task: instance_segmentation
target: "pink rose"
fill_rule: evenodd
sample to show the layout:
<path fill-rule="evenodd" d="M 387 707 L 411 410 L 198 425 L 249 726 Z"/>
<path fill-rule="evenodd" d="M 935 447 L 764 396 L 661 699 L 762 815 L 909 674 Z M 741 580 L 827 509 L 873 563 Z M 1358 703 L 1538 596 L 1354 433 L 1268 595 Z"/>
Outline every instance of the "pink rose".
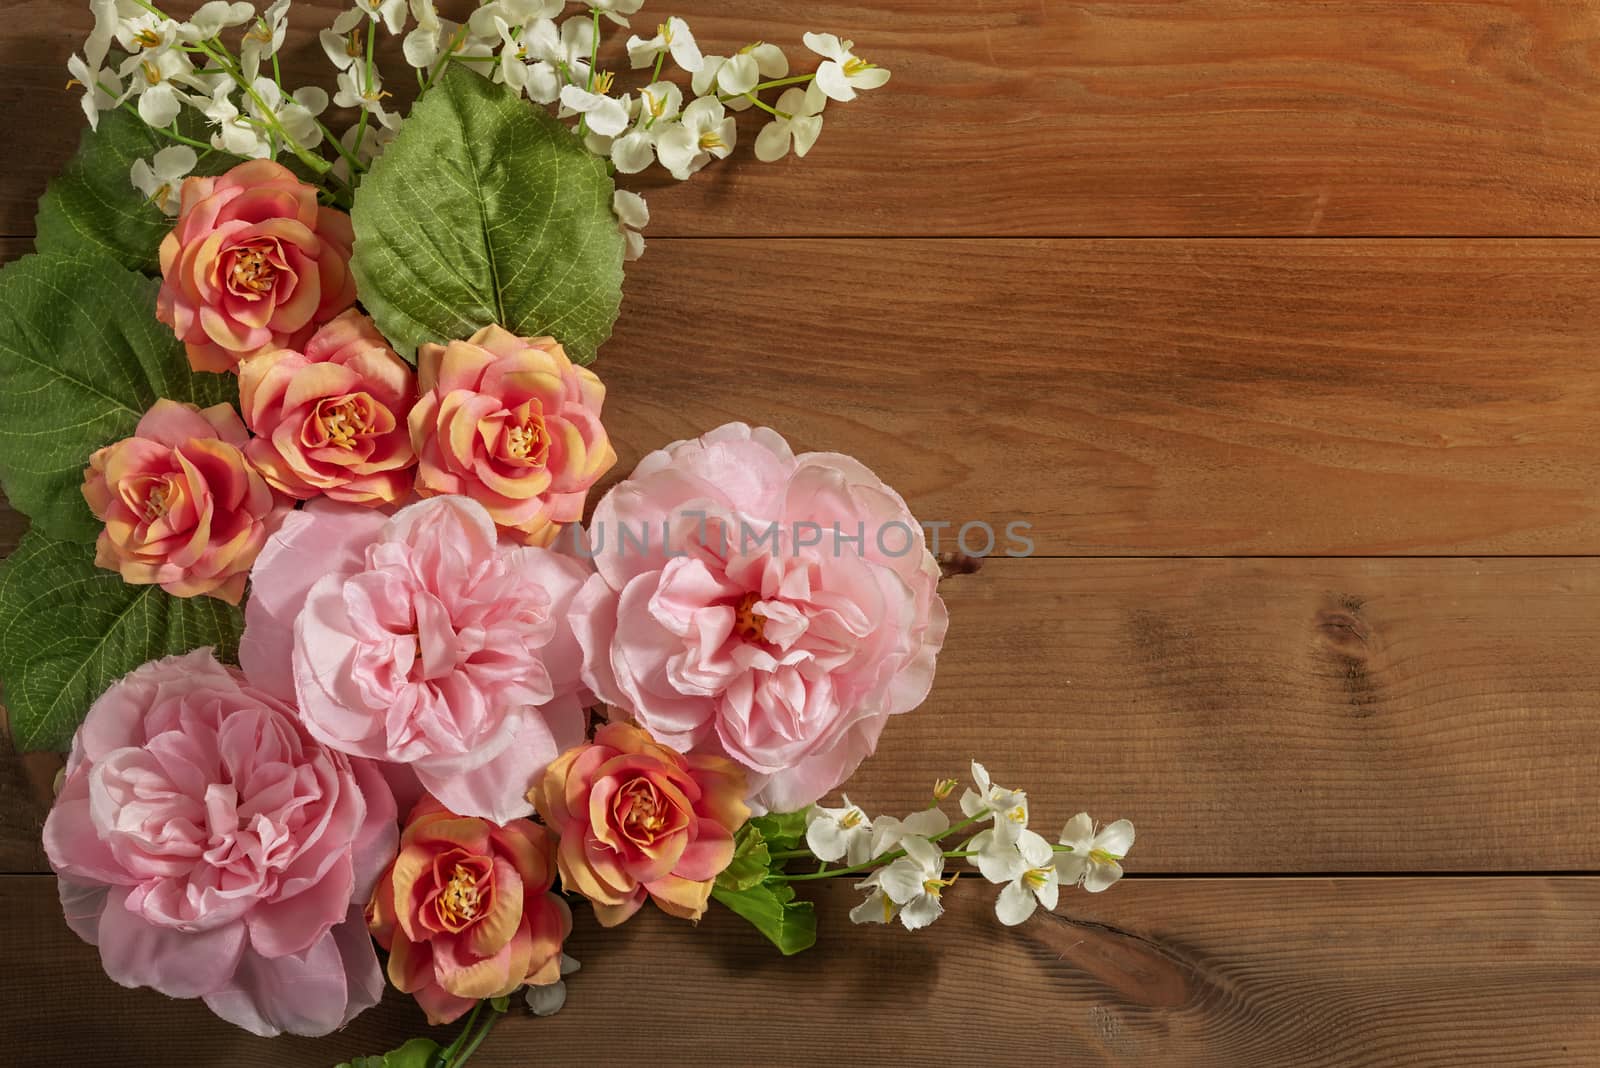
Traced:
<path fill-rule="evenodd" d="M 239 365 L 240 404 L 245 423 L 256 436 L 247 446 L 247 455 L 274 488 L 302 500 L 321 494 L 337 500 L 372 506 L 392 505 L 410 494 L 414 456 L 404 419 L 416 397 L 416 380 L 410 368 L 391 350 L 370 319 L 352 309 L 322 327 L 308 340 L 302 353 L 289 349 L 270 350 L 248 359 Z"/>
<path fill-rule="evenodd" d="M 323 748 L 305 733 L 291 707 L 257 689 L 203 650 L 146 664 L 117 683 L 94 704 L 77 734 L 61 790 L 44 827 L 44 846 L 55 871 L 68 924 L 85 941 L 98 946 L 106 973 L 123 986 L 149 986 L 175 998 L 201 997 L 215 1014 L 258 1035 L 329 1033 L 380 1000 L 383 979 L 360 910 L 397 846 L 394 800 L 374 766 Z"/>
<path fill-rule="evenodd" d="M 363 508 L 314 501 L 290 517 L 257 562 L 240 657 L 251 677 L 277 680 L 285 695 L 294 693 L 308 730 L 324 744 L 354 755 L 408 765 L 426 789 L 455 812 L 502 822 L 533 813 L 525 797 L 536 773 L 559 753 L 583 740 L 587 696 L 580 679 L 581 653 L 566 621 L 566 609 L 590 571 L 584 563 L 549 550 L 498 545 L 496 527 L 481 506 L 453 495 L 413 504 L 390 518 Z"/>
<path fill-rule="evenodd" d="M 243 455 L 249 435 L 231 406 L 224 404 L 205 409 L 160 399 L 140 421 L 134 436 L 100 449 L 91 456 L 82 492 L 93 513 L 106 524 L 97 541 L 96 564 L 120 572 L 126 583 L 159 584 L 169 593 L 183 597 L 207 594 L 236 605 L 244 592 L 248 570 L 286 507 Z"/>
<path fill-rule="evenodd" d="M 252 160 L 216 177 L 192 177 L 183 182 L 179 220 L 159 248 L 163 284 L 158 295 L 157 315 L 186 345 L 191 367 L 198 371 L 231 371 L 241 359 L 269 347 L 299 348 L 317 325 L 329 320 L 356 302 L 355 283 L 349 267 L 354 232 L 347 214 L 317 205 L 317 188 L 300 181 L 286 168 L 269 160 Z"/>
<path fill-rule="evenodd" d="M 887 717 L 917 707 L 930 688 L 948 617 L 936 588 L 940 573 L 905 502 L 858 461 L 829 452 L 795 455 L 774 431 L 735 423 L 653 453 L 597 504 L 589 535 L 598 570 L 573 604 L 572 620 L 585 654 L 585 680 L 599 697 L 679 751 L 724 754 L 750 770 L 753 803 L 777 811 L 802 809 L 844 781 L 875 746 Z"/>
<path fill-rule="evenodd" d="M 422 495 L 463 494 L 483 504 L 497 524 L 530 545 L 551 545 L 563 524 L 580 521 L 587 492 L 617 459 L 599 417 L 606 390 L 590 370 L 574 365 L 553 338 L 519 338 L 498 326 L 489 326 L 466 341 L 420 346 L 417 359 L 423 394 L 408 418 L 413 445 L 420 462 L 416 487 Z"/>

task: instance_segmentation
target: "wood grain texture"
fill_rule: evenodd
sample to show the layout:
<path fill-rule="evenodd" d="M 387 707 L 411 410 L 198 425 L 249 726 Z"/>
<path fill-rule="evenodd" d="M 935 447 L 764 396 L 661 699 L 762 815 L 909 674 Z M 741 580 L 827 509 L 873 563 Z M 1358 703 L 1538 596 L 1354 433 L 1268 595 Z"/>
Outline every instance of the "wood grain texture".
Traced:
<path fill-rule="evenodd" d="M 952 543 L 966 522 L 989 523 L 1000 554 L 1014 547 L 1005 527 L 1023 521 L 1036 555 L 1586 554 L 1600 547 L 1600 367 L 1593 341 L 1600 324 L 1600 242 L 1353 240 L 657 241 L 628 274 L 623 314 L 596 367 L 608 385 L 606 417 L 621 457 L 605 486 L 623 478 L 645 452 L 734 419 L 775 426 L 799 448 L 847 452 L 864 459 Z M 24 253 L 26 240 L 0 241 L 5 259 Z M 0 549 L 21 532 L 0 517 Z M 738 329 L 715 307 L 737 307 Z"/>
<path fill-rule="evenodd" d="M 947 915 L 927 932 L 851 927 L 844 915 L 859 895 L 838 879 L 816 890 L 823 934 L 817 949 L 785 961 L 729 914 L 715 908 L 697 929 L 648 908 L 622 928 L 603 933 L 581 909 L 571 949 L 585 967 L 570 979 L 567 1008 L 546 1020 L 515 1015 L 503 1022 L 472 1064 L 811 1065 L 823 1054 L 852 1066 L 945 1063 L 1334 1068 L 1576 1065 L 1600 1059 L 1600 925 L 1600 879 L 1126 880 L 1106 895 L 1067 895 L 1061 913 L 1012 930 L 999 926 L 991 912 L 992 887 L 965 878 L 946 893 Z M 384 1048 L 423 1028 L 417 1011 L 394 995 L 343 1032 L 318 1042 L 256 1039 L 213 1018 L 200 1004 L 112 986 L 100 973 L 97 953 L 66 930 L 48 878 L 0 878 L 0 906 L 26 938 L 8 943 L 9 966 L 0 975 L 0 1003 L 27 1006 L 27 1023 L 8 1034 L 7 1054 L 23 1064 L 73 1064 L 84 1049 L 116 1051 L 118 1065 L 225 1064 L 238 1068 L 315 1065 Z"/>
<path fill-rule="evenodd" d="M 1600 869 L 1600 841 L 1593 833 L 1594 784 L 1600 774 L 1600 724 L 1593 712 L 1600 689 L 1600 560 L 999 560 L 944 587 L 953 623 L 931 696 L 919 710 L 891 721 L 878 749 L 849 783 L 850 798 L 872 811 L 901 814 L 927 805 L 932 783 L 980 758 L 1000 782 L 1029 790 L 1036 824 L 1052 832 L 1080 809 L 1105 822 L 1126 815 L 1140 830 L 1129 870 L 1168 873 L 1555 870 Z M 35 840 L 38 814 L 0 812 L 0 855 L 22 858 Z"/>
<path fill-rule="evenodd" d="M 760 118 L 752 112 L 741 127 L 740 160 L 682 186 L 651 178 L 656 234 L 1600 234 L 1593 174 L 1599 169 L 1600 29 L 1590 3 L 1538 0 L 1481 0 L 1419 4 L 1400 0 L 1194 0 L 1143 3 L 998 0 L 963 7 L 938 0 L 837 0 L 799 5 L 778 0 L 683 0 L 671 10 L 689 19 L 707 52 L 728 52 L 760 34 L 808 62 L 800 34 L 813 28 L 842 34 L 895 73 L 889 87 L 858 103 L 832 108 L 820 144 L 806 160 L 763 166 L 748 154 Z M 86 6 L 60 0 L 25 0 L 9 5 L 0 52 L 0 103 L 11 117 L 9 166 L 0 178 L 0 234 L 29 234 L 35 200 L 75 144 L 82 122 L 75 95 L 60 91 L 66 58 L 88 31 Z M 333 85 L 313 36 L 343 0 L 300 0 L 287 54 L 292 77 Z M 412 79 L 399 67 L 389 81 L 400 91 Z"/>
<path fill-rule="evenodd" d="M 773 425 L 800 447 L 860 456 L 909 499 L 921 520 L 946 522 L 1031 523 L 1036 553 L 1086 555 L 1590 553 L 1600 549 L 1600 365 L 1593 340 L 1600 325 L 1600 244 L 1588 241 L 803 241 L 657 241 L 628 275 L 623 317 L 597 368 L 608 383 L 607 420 L 622 444 L 621 473 L 645 451 L 734 419 Z"/>

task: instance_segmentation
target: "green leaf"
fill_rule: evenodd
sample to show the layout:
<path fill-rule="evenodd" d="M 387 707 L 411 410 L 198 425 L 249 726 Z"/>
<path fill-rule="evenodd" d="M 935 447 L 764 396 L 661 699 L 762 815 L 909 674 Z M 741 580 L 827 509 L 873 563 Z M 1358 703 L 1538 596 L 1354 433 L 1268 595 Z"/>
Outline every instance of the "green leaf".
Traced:
<path fill-rule="evenodd" d="M 93 450 L 131 434 L 147 408 L 161 397 L 207 406 L 231 400 L 237 387 L 230 376 L 192 374 L 181 346 L 169 328 L 153 319 L 157 284 L 101 255 L 31 255 L 0 269 L 0 427 L 0 480 L 11 503 L 51 536 L 92 542 L 100 528 L 81 496 L 82 474 Z"/>
<path fill-rule="evenodd" d="M 363 1056 L 336 1066 L 336 1068 L 432 1068 L 442 1062 L 439 1056 L 443 1048 L 435 1040 L 418 1037 L 410 1040 L 396 1049 L 380 1055 Z"/>
<path fill-rule="evenodd" d="M 47 187 L 36 221 L 36 248 L 42 252 L 92 252 L 108 254 L 125 266 L 145 272 L 157 271 L 159 244 L 174 224 L 130 182 L 130 168 L 136 159 L 148 160 L 158 151 L 177 143 L 151 129 L 137 115 L 118 109 L 100 115 L 98 129 L 84 130 L 77 152 L 64 169 Z M 201 175 L 219 174 L 242 161 L 236 157 L 216 151 L 195 150 L 200 159 L 193 173 Z M 203 122 L 187 110 L 180 120 L 180 133 L 203 141 Z"/>
<path fill-rule="evenodd" d="M 749 889 L 761 883 L 771 871 L 772 861 L 769 848 L 760 829 L 755 826 L 753 821 L 749 821 L 735 834 L 735 852 L 728 866 L 718 876 L 714 885 L 736 891 Z"/>
<path fill-rule="evenodd" d="M 712 898 L 752 924 L 785 955 L 792 955 L 811 947 L 816 942 L 816 922 L 813 903 L 806 901 L 796 901 L 793 889 L 787 882 L 769 881 L 739 891 L 714 885 Z"/>
<path fill-rule="evenodd" d="M 352 212 L 356 238 L 352 265 L 364 305 L 395 348 L 413 361 L 417 345 L 466 337 L 495 322 L 521 336 L 554 335 L 574 361 L 588 364 L 609 334 L 621 301 L 623 241 L 611 205 L 614 187 L 603 161 L 590 154 L 573 132 L 508 89 L 456 65 L 417 105 L 358 189 Z"/>
<path fill-rule="evenodd" d="M 90 547 L 52 539 L 31 529 L 0 571 L 0 675 L 14 739 L 21 750 L 64 749 L 92 703 L 114 681 L 149 660 L 212 645 L 223 660 L 233 660 L 243 623 L 241 610 L 210 597 L 174 598 L 156 586 L 127 585 L 117 573 L 95 567 Z"/>
<path fill-rule="evenodd" d="M 783 852 L 797 848 L 804 839 L 807 827 L 807 810 L 788 813 L 775 813 L 751 819 L 749 825 L 759 830 L 763 839 L 773 852 Z"/>

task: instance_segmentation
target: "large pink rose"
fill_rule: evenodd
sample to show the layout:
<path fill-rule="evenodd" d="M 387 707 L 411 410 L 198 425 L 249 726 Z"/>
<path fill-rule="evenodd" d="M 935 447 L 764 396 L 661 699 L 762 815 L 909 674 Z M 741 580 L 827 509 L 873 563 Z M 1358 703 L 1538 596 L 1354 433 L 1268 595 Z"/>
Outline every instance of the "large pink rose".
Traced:
<path fill-rule="evenodd" d="M 236 605 L 244 592 L 248 571 L 286 507 L 243 454 L 249 436 L 232 407 L 223 403 L 203 410 L 166 399 L 158 400 L 139 422 L 134 436 L 97 450 L 91 457 L 82 492 L 93 513 L 106 524 L 96 545 L 96 563 L 135 584 L 159 584 L 174 596 L 210 595 Z"/>
<path fill-rule="evenodd" d="M 497 326 L 489 326 L 464 341 L 421 346 L 417 357 L 422 395 L 408 418 L 413 445 L 419 459 L 417 489 L 422 495 L 463 494 L 481 503 L 500 526 L 528 544 L 551 545 L 563 525 L 580 521 L 588 491 L 617 459 L 600 419 L 605 389 L 593 372 L 573 364 L 553 338 L 520 338 Z"/>
<path fill-rule="evenodd" d="M 203 650 L 146 664 L 115 684 L 93 705 L 76 736 L 62 789 L 44 827 L 44 846 L 56 873 L 68 924 L 98 949 L 109 977 L 126 986 L 149 986 L 178 998 L 201 997 L 217 1015 L 257 1034 L 328 1034 L 380 999 L 383 980 L 361 910 L 397 845 L 396 811 L 388 788 L 374 766 L 321 747 L 300 727 L 293 708 L 246 683 L 240 675 Z"/>
<path fill-rule="evenodd" d="M 215 177 L 192 177 L 183 182 L 179 220 L 159 248 L 163 284 L 158 295 L 157 318 L 170 326 L 186 346 L 191 367 L 198 371 L 231 371 L 241 359 L 270 347 L 299 348 L 315 328 L 355 304 L 355 282 L 349 267 L 354 234 L 349 215 L 317 204 L 317 190 L 271 160 L 252 160 Z"/>
<path fill-rule="evenodd" d="M 317 330 L 301 352 L 288 349 L 270 350 L 245 360 L 239 367 L 240 407 L 246 424 L 255 435 L 245 452 L 275 489 L 302 500 L 320 495 L 373 507 L 394 504 L 410 495 L 414 457 L 405 418 L 416 397 L 416 381 L 411 369 L 392 351 L 371 320 L 352 309 Z"/>
<path fill-rule="evenodd" d="M 533 812 L 525 796 L 537 772 L 564 750 L 583 741 L 588 697 L 580 681 L 581 652 L 566 620 L 567 608 L 590 571 L 584 563 L 549 550 L 498 544 L 496 527 L 481 505 L 454 495 L 417 502 L 390 518 L 359 507 L 316 501 L 291 515 L 256 563 L 240 659 L 253 678 L 276 679 L 285 694 L 295 693 L 307 729 L 323 743 L 354 755 L 410 766 L 425 789 L 456 813 L 504 822 Z"/>
<path fill-rule="evenodd" d="M 926 548 L 921 528 L 901 498 L 859 462 L 835 453 L 794 454 L 778 433 L 735 423 L 650 454 L 596 506 L 589 535 L 598 571 L 575 600 L 571 616 L 585 655 L 585 680 L 599 697 L 679 751 L 724 754 L 751 770 L 753 804 L 777 811 L 804 808 L 844 781 L 873 749 L 888 716 L 914 709 L 928 693 L 948 620 L 937 590 L 939 568 Z"/>

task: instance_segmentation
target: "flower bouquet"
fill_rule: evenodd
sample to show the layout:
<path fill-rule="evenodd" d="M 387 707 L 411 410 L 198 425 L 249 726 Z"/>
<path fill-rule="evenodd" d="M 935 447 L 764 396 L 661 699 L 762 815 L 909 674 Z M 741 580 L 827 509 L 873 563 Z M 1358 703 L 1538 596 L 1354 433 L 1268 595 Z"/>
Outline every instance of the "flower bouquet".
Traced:
<path fill-rule="evenodd" d="M 43 836 L 67 920 L 117 982 L 193 999 L 256 1035 L 329 1033 L 378 1001 L 387 982 L 415 997 L 432 1024 L 467 1023 L 448 1045 L 423 1037 L 362 1064 L 459 1065 L 521 992 L 535 1014 L 558 1010 L 576 962 L 562 952 L 577 904 L 610 928 L 649 904 L 692 923 L 714 905 L 732 910 L 788 955 L 816 939 L 806 881 L 852 876 L 864 894 L 853 921 L 927 927 L 963 866 L 998 886 L 997 919 L 1017 925 L 1069 885 L 1099 891 L 1117 881 L 1134 829 L 1075 817 L 1053 843 L 1030 828 L 1028 800 L 975 764 L 952 821 L 953 778 L 904 819 L 822 804 L 872 752 L 888 717 L 914 710 L 928 694 L 947 626 L 939 563 L 906 502 L 855 458 L 794 451 L 776 431 L 733 422 L 649 453 L 587 511 L 591 492 L 616 462 L 594 360 L 620 308 L 623 262 L 643 250 L 644 202 L 613 182 L 657 163 L 682 180 L 735 150 L 740 109 L 766 111 L 754 154 L 767 161 L 811 150 L 829 108 L 890 79 L 834 35 L 806 35 L 817 69 L 796 75 L 775 45 L 707 57 L 678 17 L 625 42 L 641 86 L 625 91 L 602 65 L 601 34 L 637 13 L 642 0 L 598 0 L 570 14 L 559 0 L 493 0 L 451 23 L 427 0 L 359 0 L 321 33 L 337 90 L 286 85 L 278 58 L 293 5 L 212 2 L 179 19 L 142 0 L 93 0 L 94 30 L 70 65 L 91 129 L 41 203 L 37 252 L 0 270 L 0 480 L 33 525 L 0 577 L 0 667 L 13 733 L 24 748 L 71 748 Z M 402 118 L 374 57 L 390 34 L 415 73 L 416 101 Z"/>

